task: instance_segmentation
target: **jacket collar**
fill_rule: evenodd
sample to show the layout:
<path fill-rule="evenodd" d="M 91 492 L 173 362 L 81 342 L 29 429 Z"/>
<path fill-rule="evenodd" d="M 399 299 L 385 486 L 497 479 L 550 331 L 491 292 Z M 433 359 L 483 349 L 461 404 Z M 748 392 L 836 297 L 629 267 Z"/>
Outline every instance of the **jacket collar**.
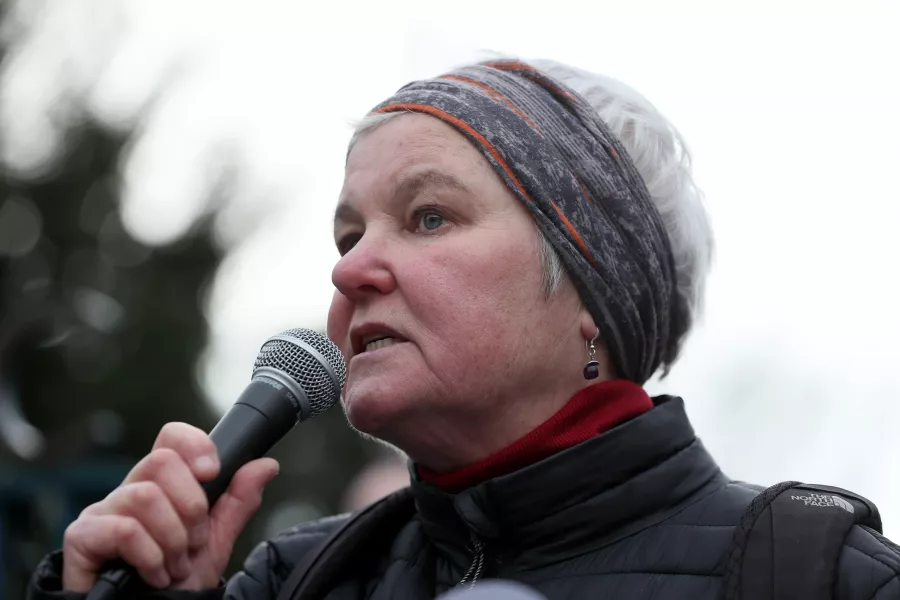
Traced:
<path fill-rule="evenodd" d="M 495 555 L 503 555 L 522 568 L 576 555 L 603 546 L 660 521 L 727 483 L 718 466 L 696 437 L 680 398 L 660 397 L 653 409 L 600 435 L 512 473 L 491 479 L 457 493 L 443 492 L 420 478 L 414 465 L 410 465 L 413 492 L 419 517 L 428 536 L 455 564 L 466 565 L 471 557 L 467 550 L 472 534 L 483 540 Z"/>

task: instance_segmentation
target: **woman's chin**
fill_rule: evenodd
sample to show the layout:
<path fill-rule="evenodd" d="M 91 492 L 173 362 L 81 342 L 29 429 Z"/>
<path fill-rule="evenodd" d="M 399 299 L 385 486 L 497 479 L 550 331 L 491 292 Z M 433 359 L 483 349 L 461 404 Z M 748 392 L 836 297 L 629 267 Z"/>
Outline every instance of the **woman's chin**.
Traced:
<path fill-rule="evenodd" d="M 349 386 L 345 391 L 343 400 L 345 413 L 351 426 L 359 431 L 372 436 L 378 437 L 390 427 L 396 424 L 402 410 L 400 399 L 397 394 L 390 394 L 377 389 L 364 389 L 370 386 Z"/>

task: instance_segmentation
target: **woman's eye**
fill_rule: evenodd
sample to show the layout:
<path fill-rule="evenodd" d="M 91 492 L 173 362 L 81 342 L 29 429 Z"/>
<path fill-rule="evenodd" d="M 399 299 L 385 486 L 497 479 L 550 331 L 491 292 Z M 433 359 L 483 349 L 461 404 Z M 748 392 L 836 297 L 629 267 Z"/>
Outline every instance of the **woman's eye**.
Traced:
<path fill-rule="evenodd" d="M 337 243 L 337 248 L 341 256 L 347 254 L 356 244 L 361 238 L 361 234 L 349 234 L 340 239 Z"/>
<path fill-rule="evenodd" d="M 419 222 L 425 231 L 434 231 L 440 228 L 445 222 L 444 217 L 438 213 L 430 211 L 421 214 L 419 218 Z"/>

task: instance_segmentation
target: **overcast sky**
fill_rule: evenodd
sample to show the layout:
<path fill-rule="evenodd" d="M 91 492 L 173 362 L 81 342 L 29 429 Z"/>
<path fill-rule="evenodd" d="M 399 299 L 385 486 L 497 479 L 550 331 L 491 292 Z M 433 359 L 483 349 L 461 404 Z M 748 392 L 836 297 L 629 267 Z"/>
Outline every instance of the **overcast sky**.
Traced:
<path fill-rule="evenodd" d="M 236 161 L 241 167 L 236 200 L 219 222 L 223 242 L 234 247 L 217 277 L 209 308 L 214 340 L 198 373 L 214 403 L 227 408 L 247 381 L 254 356 L 266 337 L 290 326 L 322 327 L 332 292 L 330 270 L 337 257 L 331 237 L 331 216 L 340 186 L 350 123 L 406 82 L 495 54 L 551 58 L 617 77 L 641 91 L 680 128 L 694 154 L 696 179 L 705 193 L 717 238 L 717 256 L 709 287 L 706 316 L 669 379 L 650 388 L 685 397 L 696 428 L 731 476 L 768 484 L 786 478 L 851 487 L 882 505 L 888 534 L 900 535 L 900 470 L 895 467 L 895 434 L 900 428 L 898 279 L 900 204 L 897 177 L 900 172 L 900 4 L 895 0 L 730 2 L 503 2 L 475 1 L 381 5 L 365 2 L 134 2 L 51 2 L 41 34 L 20 59 L 3 107 L 19 167 L 40 162 L 53 145 L 46 98 L 87 91 L 96 114 L 113 123 L 128 123 L 143 113 L 142 132 L 127 161 L 124 212 L 128 226 L 141 238 L 160 243 L 177 237 L 192 221 L 217 160 Z"/>

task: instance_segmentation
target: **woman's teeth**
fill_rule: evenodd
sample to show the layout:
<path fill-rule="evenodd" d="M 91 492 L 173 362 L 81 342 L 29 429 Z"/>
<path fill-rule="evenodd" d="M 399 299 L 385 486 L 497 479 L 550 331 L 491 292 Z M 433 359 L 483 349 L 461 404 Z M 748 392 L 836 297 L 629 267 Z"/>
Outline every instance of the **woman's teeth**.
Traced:
<path fill-rule="evenodd" d="M 381 339 L 368 343 L 365 347 L 365 351 L 367 352 L 375 350 L 389 346 L 401 341 L 394 338 L 389 337 Z"/>

